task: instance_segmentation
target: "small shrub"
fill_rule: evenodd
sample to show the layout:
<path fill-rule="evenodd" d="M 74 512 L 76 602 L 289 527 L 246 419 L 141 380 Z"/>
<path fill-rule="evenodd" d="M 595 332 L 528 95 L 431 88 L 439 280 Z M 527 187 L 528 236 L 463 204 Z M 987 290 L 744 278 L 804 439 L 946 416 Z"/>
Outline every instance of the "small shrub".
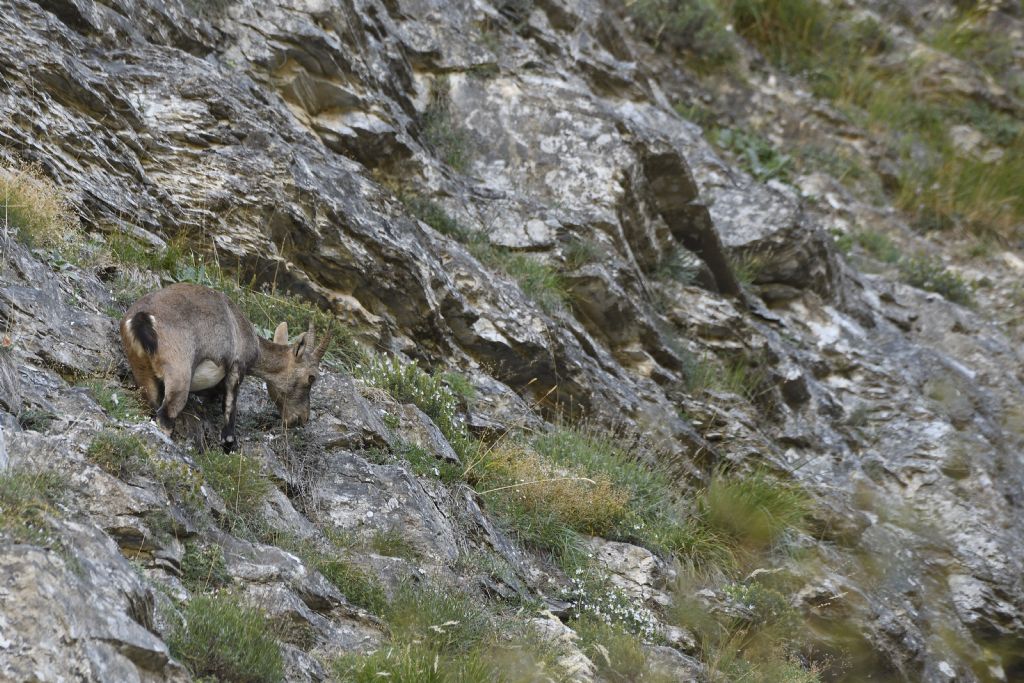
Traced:
<path fill-rule="evenodd" d="M 17 543 L 48 545 L 54 542 L 45 517 L 55 513 L 53 504 L 59 501 L 66 486 L 66 481 L 59 473 L 49 470 L 36 470 L 25 467 L 10 467 L 0 472 L 0 533 Z"/>
<path fill-rule="evenodd" d="M 219 546 L 211 544 L 207 545 L 191 542 L 186 545 L 181 564 L 182 581 L 190 591 L 199 592 L 215 588 L 219 588 L 229 585 L 233 579 L 228 572 L 223 552 Z"/>
<path fill-rule="evenodd" d="M 149 461 L 152 455 L 152 451 L 141 438 L 135 435 L 114 430 L 105 430 L 94 438 L 87 449 L 86 453 L 90 460 L 99 466 L 108 473 L 118 478 L 125 479 L 133 475 L 149 469 Z"/>
<path fill-rule="evenodd" d="M 420 368 L 416 362 L 404 363 L 397 357 L 376 357 L 356 366 L 355 373 L 369 384 L 385 390 L 398 402 L 414 404 L 435 422 L 438 428 L 460 456 L 464 457 L 471 452 L 472 441 L 461 417 L 459 401 L 443 380 L 443 376 L 429 374 Z"/>
<path fill-rule="evenodd" d="M 168 640 L 172 655 L 183 663 L 193 675 L 199 677 L 212 676 L 219 680 L 247 683 L 278 683 L 284 679 L 283 658 L 277 641 L 262 611 L 242 605 L 235 595 L 223 593 L 195 596 L 185 605 L 181 621 Z"/>
<path fill-rule="evenodd" d="M 638 0 L 627 5 L 644 37 L 657 47 L 682 54 L 688 63 L 702 70 L 713 70 L 732 62 L 736 56 L 734 38 L 726 28 L 725 22 L 717 5 L 709 0 Z"/>
<path fill-rule="evenodd" d="M 78 219 L 66 196 L 54 182 L 44 176 L 39 166 L 26 165 L 19 168 L 0 168 L 0 217 L 6 227 L 16 229 L 19 240 L 32 248 L 56 248 L 78 240 L 79 231 Z"/>
<path fill-rule="evenodd" d="M 954 302 L 966 305 L 971 303 L 972 298 L 969 286 L 960 276 L 946 269 L 938 258 L 921 255 L 902 260 L 899 266 L 902 279 L 912 286 L 941 294 L 947 299 Z"/>

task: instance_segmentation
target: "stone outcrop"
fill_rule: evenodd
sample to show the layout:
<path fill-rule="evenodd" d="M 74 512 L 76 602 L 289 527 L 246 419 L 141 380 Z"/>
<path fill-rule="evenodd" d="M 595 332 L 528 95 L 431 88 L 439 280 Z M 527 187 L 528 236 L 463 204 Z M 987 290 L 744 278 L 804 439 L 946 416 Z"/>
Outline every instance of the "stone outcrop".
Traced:
<path fill-rule="evenodd" d="M 670 106 L 680 85 L 657 77 L 666 66 L 601 2 L 542 1 L 515 3 L 357 0 L 199 3 L 176 0 L 8 0 L 0 19 L 0 163 L 34 162 L 65 191 L 89 234 L 128 232 L 157 249 L 178 236 L 257 287 L 269 284 L 318 304 L 375 348 L 466 372 L 478 395 L 466 418 L 472 432 L 492 435 L 569 415 L 640 433 L 686 488 L 705 480 L 716 465 L 767 465 L 813 492 L 813 538 L 800 540 L 812 561 L 786 566 L 804 615 L 826 626 L 816 647 L 828 653 L 867 652 L 861 673 L 911 680 L 1011 680 L 1024 674 L 1024 545 L 1021 332 L 999 317 L 1024 266 L 1007 250 L 992 291 L 972 310 L 878 274 L 863 274 L 836 252 L 828 228 L 870 219 L 899 220 L 816 177 L 761 183 L 730 162 Z M 118 346 L 110 270 L 101 264 L 63 265 L 4 236 L 0 296 L 5 342 L 0 354 L 0 469 L 30 465 L 62 471 L 70 493 L 54 523 L 60 542 L 47 547 L 0 542 L 0 678 L 125 681 L 188 680 L 187 671 L 170 656 L 157 590 L 186 594 L 179 577 L 184 546 L 203 526 L 154 476 L 121 481 L 88 461 L 84 447 L 113 420 L 77 382 L 86 375 L 128 375 Z M 393 588 L 409 576 L 455 580 L 505 600 L 535 600 L 551 610 L 533 624 L 563 647 L 561 665 L 572 680 L 594 680 L 599 668 L 557 616 L 559 574 L 510 538 L 470 488 L 416 475 L 406 464 L 374 461 L 371 452 L 409 442 L 452 467 L 460 458 L 431 419 L 332 370 L 319 381 L 300 447 L 269 423 L 245 429 L 244 439 L 276 483 L 265 513 L 297 537 L 316 542 L 325 528 L 363 540 L 400 528 L 408 544 L 400 557 L 381 552 L 358 560 Z M 319 681 L 328 675 L 319 658 L 377 648 L 385 636 L 374 618 L 356 608 L 299 554 L 223 532 L 226 570 L 250 599 L 282 619 L 309 626 L 313 647 L 288 649 L 289 678 Z M 658 609 L 669 607 L 674 568 L 646 548 L 596 538 L 591 548 L 618 588 Z M 785 103 L 837 139 L 850 130 L 796 87 L 750 78 L 755 115 L 781 115 Z M 487 259 L 487 251 L 528 256 L 559 271 L 566 301 L 543 307 L 504 269 Z M 1013 99 L 955 59 L 933 63 L 922 86 L 1015 107 Z M 648 648 L 655 668 L 678 680 L 701 680 L 705 672 L 683 637 Z M 719 373 L 741 366 L 756 382 L 747 396 L 715 386 L 700 394 L 686 390 L 694 359 L 708 359 Z M 184 447 L 143 423 L 128 426 L 168 466 L 189 469 L 195 464 Z M 471 577 L 458 562 L 473 551 L 494 554 L 509 572 Z M 469 240 L 420 220 L 409 198 L 433 202 Z M 255 420 L 271 412 L 266 399 L 248 385 L 240 409 Z M 203 489 L 200 506 L 214 518 L 227 514 L 224 500 Z M 686 279 L 664 276 L 665 259 L 680 257 L 690 266 Z M 571 254 L 581 240 L 593 249 L 580 263 Z M 738 264 L 754 259 L 757 266 L 744 283 Z M 43 428 L 24 417 L 46 415 Z"/>

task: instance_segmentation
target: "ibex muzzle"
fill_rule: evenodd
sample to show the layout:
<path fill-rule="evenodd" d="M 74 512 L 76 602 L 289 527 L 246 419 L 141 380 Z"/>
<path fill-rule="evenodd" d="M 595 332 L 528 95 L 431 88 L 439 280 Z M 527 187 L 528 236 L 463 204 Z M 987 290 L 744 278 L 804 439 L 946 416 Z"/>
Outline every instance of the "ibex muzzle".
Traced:
<path fill-rule="evenodd" d="M 277 406 L 287 427 L 308 422 L 310 389 L 318 374 L 319 364 L 329 345 L 329 335 L 316 346 L 313 325 L 289 346 L 287 322 L 279 323 L 272 342 L 261 338 L 235 304 L 223 293 L 197 285 L 180 283 L 172 285 L 143 297 L 130 307 L 120 325 L 122 342 L 135 379 L 143 391 L 162 429 L 170 433 L 191 392 L 212 389 L 222 392 L 225 424 L 221 434 L 224 451 L 231 451 L 236 444 L 235 427 L 237 392 L 243 378 L 250 373 L 265 380 L 269 396 Z"/>

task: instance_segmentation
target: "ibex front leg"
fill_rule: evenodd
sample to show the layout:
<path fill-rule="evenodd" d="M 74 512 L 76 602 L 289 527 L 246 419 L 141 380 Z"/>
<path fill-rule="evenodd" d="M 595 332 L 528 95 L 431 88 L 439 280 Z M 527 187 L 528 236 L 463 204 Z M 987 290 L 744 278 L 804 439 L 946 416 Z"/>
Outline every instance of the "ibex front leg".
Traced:
<path fill-rule="evenodd" d="M 231 452 L 236 445 L 235 424 L 237 409 L 237 394 L 243 377 L 238 363 L 231 363 L 224 377 L 224 426 L 222 430 L 222 448 L 225 453 Z"/>

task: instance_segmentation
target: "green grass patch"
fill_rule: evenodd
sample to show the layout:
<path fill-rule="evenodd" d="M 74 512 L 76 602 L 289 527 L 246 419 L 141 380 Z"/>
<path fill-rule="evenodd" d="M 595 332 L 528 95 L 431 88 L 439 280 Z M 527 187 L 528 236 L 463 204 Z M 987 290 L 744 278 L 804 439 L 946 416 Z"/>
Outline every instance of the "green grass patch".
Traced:
<path fill-rule="evenodd" d="M 940 259 L 923 255 L 903 259 L 899 265 L 901 279 L 912 286 L 938 293 L 953 302 L 969 306 L 973 300 L 970 287 L 959 275 L 945 268 Z"/>
<path fill-rule="evenodd" d="M 716 145 L 733 153 L 742 167 L 760 182 L 776 179 L 785 181 L 789 179 L 794 166 L 792 157 L 779 151 L 769 140 L 755 133 L 731 128 L 722 128 L 715 131 L 712 138 Z"/>
<path fill-rule="evenodd" d="M 279 645 L 263 612 L 243 605 L 238 597 L 229 593 L 222 592 L 212 595 L 197 595 L 184 605 L 180 622 L 168 638 L 171 654 L 186 666 L 194 677 L 212 677 L 217 680 L 250 683 L 280 683 L 284 677 L 284 664 Z"/>
<path fill-rule="evenodd" d="M 600 262 L 602 255 L 602 249 L 595 240 L 581 237 L 574 237 L 565 246 L 562 254 L 565 267 L 569 270 L 575 270 L 588 264 Z"/>
<path fill-rule="evenodd" d="M 861 230 L 854 233 L 853 240 L 871 256 L 885 263 L 895 263 L 900 260 L 901 254 L 899 248 L 888 236 L 881 232 L 873 230 Z"/>
<path fill-rule="evenodd" d="M 315 566 L 345 597 L 352 604 L 365 609 L 375 614 L 382 614 L 386 608 L 387 602 L 386 594 L 380 581 L 350 561 L 337 557 L 330 557 L 322 556 L 315 562 Z"/>
<path fill-rule="evenodd" d="M 379 529 L 370 537 L 368 545 L 372 551 L 383 556 L 401 558 L 414 561 L 420 557 L 420 553 L 416 548 L 403 534 L 399 529 L 392 528 L 387 530 Z"/>
<path fill-rule="evenodd" d="M 463 226 L 441 206 L 428 198 L 412 194 L 399 194 L 400 200 L 412 216 L 422 221 L 442 234 L 453 238 L 461 242 L 468 242 L 471 238 L 471 231 Z"/>
<path fill-rule="evenodd" d="M 495 636 L 498 626 L 494 616 L 477 600 L 459 591 L 439 586 L 417 586 L 406 584 L 399 588 L 384 615 L 392 638 L 395 642 L 420 642 L 439 652 L 456 653 L 467 653 L 486 640 Z"/>
<path fill-rule="evenodd" d="M 413 473 L 419 476 L 428 476 L 437 478 L 448 485 L 463 479 L 463 468 L 456 463 L 438 458 L 421 447 L 411 443 L 406 442 L 398 445 L 395 450 L 396 456 L 408 462 Z"/>
<path fill-rule="evenodd" d="M 833 21 L 826 7 L 815 0 L 735 0 L 731 5 L 731 15 L 736 32 L 742 37 L 754 44 L 774 63 L 788 69 L 797 71 L 813 64 L 820 55 L 821 45 L 833 39 L 832 33 Z"/>
<path fill-rule="evenodd" d="M 0 473 L 0 534 L 14 542 L 43 546 L 54 543 L 46 517 L 57 514 L 54 505 L 60 501 L 67 485 L 66 480 L 59 473 L 49 470 L 20 467 L 8 467 Z"/>
<path fill-rule="evenodd" d="M 531 255 L 520 253 L 499 252 L 501 256 L 498 262 L 500 269 L 516 280 L 525 295 L 540 306 L 544 311 L 550 314 L 563 309 L 569 298 L 569 293 L 563 277 L 553 266 Z"/>
<path fill-rule="evenodd" d="M 695 254 L 681 247 L 677 247 L 665 253 L 655 268 L 653 274 L 656 279 L 667 281 L 672 281 L 684 286 L 693 284 L 701 268 L 701 261 Z"/>
<path fill-rule="evenodd" d="M 625 630 L 618 626 L 611 625 L 598 618 L 589 617 L 571 622 L 571 626 L 578 634 L 580 647 L 596 666 L 602 679 L 614 683 L 670 683 L 676 679 L 670 675 L 653 670 L 648 661 L 642 638 Z"/>
<path fill-rule="evenodd" d="M 143 404 L 137 391 L 127 390 L 115 381 L 109 378 L 91 378 L 81 382 L 80 385 L 88 389 L 90 394 L 109 416 L 120 421 L 139 422 L 149 418 L 150 412 Z"/>
<path fill-rule="evenodd" d="M 378 683 L 383 680 L 392 683 L 490 683 L 503 680 L 502 675 L 488 659 L 484 652 L 467 657 L 443 657 L 435 650 L 427 646 L 415 643 L 404 643 L 399 645 L 385 647 L 369 655 L 341 657 L 334 662 L 333 669 L 336 680 L 354 683 Z"/>
<path fill-rule="evenodd" d="M 79 226 L 78 219 L 65 194 L 56 184 L 45 176 L 39 166 L 29 164 L 16 167 L 0 168 L 0 219 L 6 228 L 14 229 L 19 240 L 31 248 L 59 248 L 77 241 L 79 237 Z"/>
<path fill-rule="evenodd" d="M 787 531 L 803 528 L 810 503 L 806 494 L 796 486 L 773 477 L 763 470 L 758 469 L 744 475 L 717 473 L 709 486 L 697 499 L 697 508 L 700 519 L 712 532 L 731 541 L 736 547 L 750 551 L 762 551 L 778 543 Z"/>
<path fill-rule="evenodd" d="M 228 513 L 228 519 L 224 520 L 230 527 L 241 525 L 245 527 L 254 527 L 260 524 L 260 510 L 273 485 L 264 474 L 260 465 L 255 460 L 241 452 L 227 454 L 217 451 L 205 451 L 195 455 L 195 460 L 202 470 L 205 480 L 223 500 Z"/>
<path fill-rule="evenodd" d="M 504 273 L 516 281 L 525 295 L 550 314 L 562 309 L 570 297 L 563 277 L 555 267 L 528 254 L 517 253 L 491 244 L 485 232 L 464 227 L 438 204 L 428 199 L 414 195 L 402 194 L 400 199 L 412 215 L 423 221 L 440 232 L 464 244 L 472 255 L 485 266 Z"/>
<path fill-rule="evenodd" d="M 939 26 L 925 38 L 934 48 L 981 67 L 998 79 L 1004 78 L 1014 65 L 1014 43 L 1011 37 L 1004 32 L 985 28 L 981 23 L 985 14 L 977 12 L 967 12 Z"/>
<path fill-rule="evenodd" d="M 124 266 L 130 266 L 146 271 L 175 275 L 185 261 L 188 251 L 184 237 L 180 236 L 168 241 L 163 249 L 158 249 L 151 244 L 145 243 L 125 233 L 114 233 L 107 236 L 106 241 L 107 248 L 115 261 Z"/>
<path fill-rule="evenodd" d="M 101 432 L 93 439 L 86 451 L 87 457 L 109 474 L 125 480 L 136 474 L 148 472 L 151 468 L 152 449 L 137 435 L 109 429 Z"/>

